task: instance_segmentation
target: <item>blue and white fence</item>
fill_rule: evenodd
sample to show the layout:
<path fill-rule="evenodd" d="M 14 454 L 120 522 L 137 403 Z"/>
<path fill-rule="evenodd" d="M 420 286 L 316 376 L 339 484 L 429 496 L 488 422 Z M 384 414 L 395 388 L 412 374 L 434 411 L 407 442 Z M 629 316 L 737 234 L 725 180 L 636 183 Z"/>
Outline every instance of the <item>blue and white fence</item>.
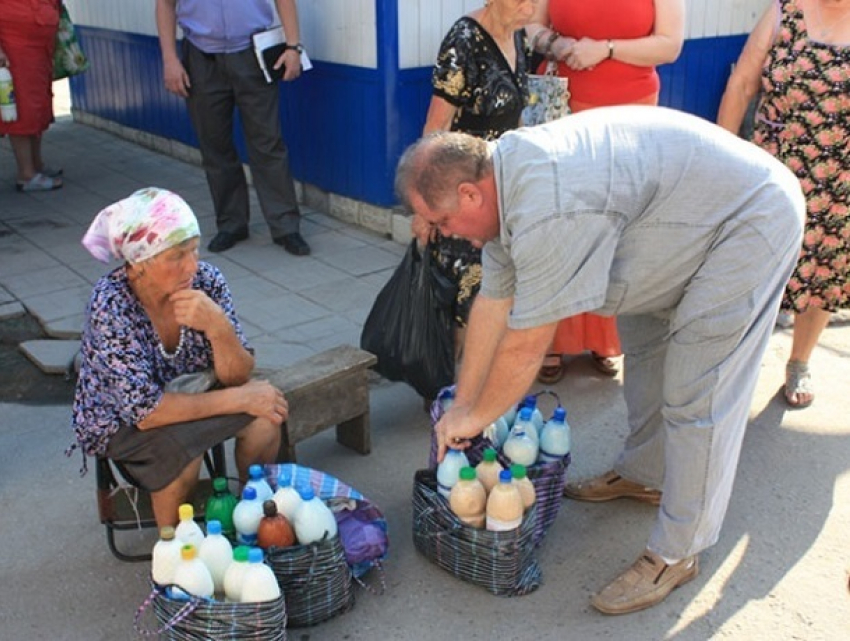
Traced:
<path fill-rule="evenodd" d="M 395 165 L 404 147 L 420 135 L 430 95 L 430 69 L 443 34 L 459 16 L 481 5 L 484 0 L 300 0 L 298 5 L 303 39 L 315 68 L 293 83 L 281 84 L 281 118 L 296 179 L 327 192 L 380 207 L 391 207 L 395 202 L 392 185 Z M 91 64 L 91 70 L 71 81 L 73 109 L 123 126 L 195 146 L 196 142 L 183 101 L 164 91 L 153 3 L 136 0 L 66 0 Z M 687 39 L 679 61 L 660 68 L 663 104 L 713 119 L 732 63 L 736 60 L 746 36 L 770 0 L 687 0 Z"/>

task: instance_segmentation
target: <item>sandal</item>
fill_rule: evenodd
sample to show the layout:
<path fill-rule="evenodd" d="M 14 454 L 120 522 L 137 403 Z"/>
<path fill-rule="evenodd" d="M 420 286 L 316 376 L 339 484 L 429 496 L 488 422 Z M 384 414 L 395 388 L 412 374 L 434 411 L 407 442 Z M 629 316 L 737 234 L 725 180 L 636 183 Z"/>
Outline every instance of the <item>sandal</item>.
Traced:
<path fill-rule="evenodd" d="M 794 409 L 802 409 L 810 406 L 814 399 L 814 394 L 812 384 L 810 371 L 807 363 L 799 361 L 789 361 L 786 365 L 786 380 L 784 388 L 784 397 L 787 404 Z M 808 400 L 799 400 L 804 396 L 808 396 Z"/>
<path fill-rule="evenodd" d="M 602 356 L 592 351 L 591 356 L 594 367 L 601 373 L 612 378 L 618 374 L 619 370 L 617 362 L 610 358 Z"/>
<path fill-rule="evenodd" d="M 50 191 L 61 188 L 63 185 L 61 178 L 55 177 L 50 177 L 40 173 L 36 173 L 29 181 L 19 181 L 16 185 L 17 191 L 22 192 Z"/>
<path fill-rule="evenodd" d="M 551 353 L 546 355 L 538 373 L 537 379 L 540 383 L 547 384 L 554 384 L 560 381 L 564 375 L 564 368 L 561 354 Z"/>

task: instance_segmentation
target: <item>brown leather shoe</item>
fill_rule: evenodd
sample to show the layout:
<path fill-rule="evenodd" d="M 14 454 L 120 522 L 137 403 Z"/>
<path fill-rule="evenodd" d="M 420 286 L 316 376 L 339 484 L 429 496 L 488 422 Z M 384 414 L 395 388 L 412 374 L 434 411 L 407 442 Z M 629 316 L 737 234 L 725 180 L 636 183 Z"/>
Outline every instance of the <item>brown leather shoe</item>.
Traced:
<path fill-rule="evenodd" d="M 688 582 L 697 576 L 699 572 L 698 555 L 691 556 L 673 565 L 668 565 L 656 554 L 646 549 L 633 565 L 596 595 L 591 598 L 591 604 L 602 613 L 612 615 L 625 614 L 649 608 L 661 602 L 676 588 Z"/>
<path fill-rule="evenodd" d="M 564 486 L 563 495 L 571 499 L 595 502 L 603 502 L 621 498 L 627 498 L 657 506 L 660 505 L 661 497 L 660 491 L 625 479 L 612 470 L 600 476 L 574 483 L 568 483 Z"/>

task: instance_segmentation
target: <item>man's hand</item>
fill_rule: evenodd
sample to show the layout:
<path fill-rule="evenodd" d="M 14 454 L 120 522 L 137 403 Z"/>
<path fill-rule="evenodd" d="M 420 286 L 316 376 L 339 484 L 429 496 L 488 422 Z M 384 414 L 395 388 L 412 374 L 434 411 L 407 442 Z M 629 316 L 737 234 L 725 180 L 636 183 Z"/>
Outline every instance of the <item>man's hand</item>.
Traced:
<path fill-rule="evenodd" d="M 175 58 L 164 62 L 163 66 L 164 84 L 166 89 L 170 92 L 184 98 L 188 97 L 191 86 L 188 74 L 179 59 Z"/>
<path fill-rule="evenodd" d="M 411 221 L 411 232 L 416 238 L 420 247 L 425 247 L 429 241 L 434 241 L 436 234 L 436 229 L 429 224 L 424 218 L 417 214 L 414 214 Z"/>
<path fill-rule="evenodd" d="M 468 408 L 455 403 L 444 415 L 435 427 L 438 445 L 437 458 L 438 462 L 442 461 L 448 448 L 457 449 L 467 449 L 470 439 L 478 435 L 483 431 L 485 426 L 478 426 L 470 421 Z"/>
<path fill-rule="evenodd" d="M 264 418 L 278 425 L 286 421 L 289 414 L 289 406 L 282 392 L 265 380 L 251 380 L 237 388 L 244 406 L 243 411 L 258 418 Z"/>
<path fill-rule="evenodd" d="M 278 70 L 285 64 L 285 71 L 282 80 L 287 81 L 296 80 L 301 74 L 301 64 L 300 55 L 295 49 L 286 49 L 274 64 L 273 69 Z"/>

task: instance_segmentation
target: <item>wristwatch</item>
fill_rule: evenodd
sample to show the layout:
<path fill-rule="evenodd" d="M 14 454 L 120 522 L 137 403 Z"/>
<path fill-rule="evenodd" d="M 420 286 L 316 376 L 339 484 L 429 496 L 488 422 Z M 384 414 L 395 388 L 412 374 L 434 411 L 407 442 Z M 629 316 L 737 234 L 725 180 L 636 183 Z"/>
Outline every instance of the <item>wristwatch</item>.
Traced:
<path fill-rule="evenodd" d="M 291 45 L 287 43 L 287 44 L 284 45 L 284 51 L 287 50 L 295 50 L 299 55 L 303 53 L 304 49 L 303 45 L 300 43 L 298 43 Z"/>

